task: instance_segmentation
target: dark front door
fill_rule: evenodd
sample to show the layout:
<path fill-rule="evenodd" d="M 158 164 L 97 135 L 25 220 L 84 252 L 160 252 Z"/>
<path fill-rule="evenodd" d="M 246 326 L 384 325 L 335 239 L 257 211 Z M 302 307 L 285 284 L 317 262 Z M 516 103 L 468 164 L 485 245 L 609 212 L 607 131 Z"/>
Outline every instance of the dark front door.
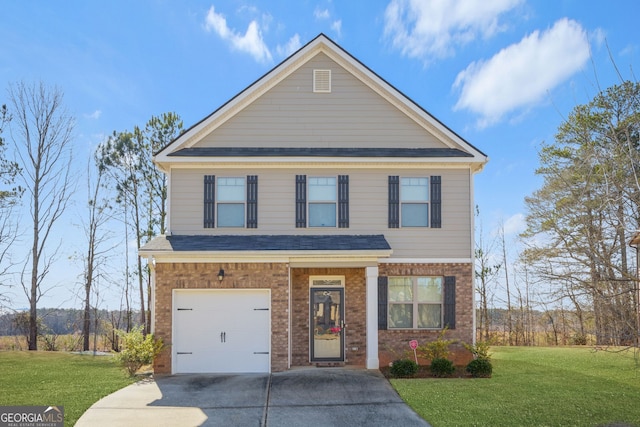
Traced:
<path fill-rule="evenodd" d="M 344 322 L 344 288 L 311 288 L 310 293 L 310 336 L 311 362 L 334 361 L 344 361 L 344 337 L 345 333 Z"/>

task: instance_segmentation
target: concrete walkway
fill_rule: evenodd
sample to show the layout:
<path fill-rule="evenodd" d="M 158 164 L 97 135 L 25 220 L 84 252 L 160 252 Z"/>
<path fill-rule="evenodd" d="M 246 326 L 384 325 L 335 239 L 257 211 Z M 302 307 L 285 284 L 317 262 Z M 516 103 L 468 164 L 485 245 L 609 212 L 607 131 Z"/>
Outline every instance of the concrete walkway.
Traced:
<path fill-rule="evenodd" d="M 154 380 L 147 380 L 131 385 L 100 400 L 84 413 L 77 423 L 77 427 L 122 426 L 331 426 L 430 426 L 403 402 L 388 382 L 379 372 L 356 369 L 324 368 L 308 368 L 272 374 L 208 375 L 197 374 L 160 377 Z"/>

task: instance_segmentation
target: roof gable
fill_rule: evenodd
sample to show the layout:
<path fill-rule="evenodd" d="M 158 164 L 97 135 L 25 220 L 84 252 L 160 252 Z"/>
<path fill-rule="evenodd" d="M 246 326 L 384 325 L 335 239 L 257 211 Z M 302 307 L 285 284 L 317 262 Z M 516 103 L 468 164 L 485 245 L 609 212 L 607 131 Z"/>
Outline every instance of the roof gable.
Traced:
<path fill-rule="evenodd" d="M 241 147 L 252 149 L 300 148 L 300 140 L 305 147 L 310 147 L 363 149 L 385 149 L 394 148 L 432 150 L 428 157 L 458 153 L 454 157 L 467 157 L 466 162 L 483 164 L 488 160 L 485 155 L 448 128 L 325 36 L 321 34 L 210 115 L 189 129 L 156 155 L 156 163 L 160 164 L 181 158 L 209 156 L 216 152 L 212 148 L 233 148 L 237 156 Z M 317 69 L 332 69 L 332 93 L 312 93 L 312 72 Z M 381 141 L 377 144 L 369 135 L 374 135 Z"/>

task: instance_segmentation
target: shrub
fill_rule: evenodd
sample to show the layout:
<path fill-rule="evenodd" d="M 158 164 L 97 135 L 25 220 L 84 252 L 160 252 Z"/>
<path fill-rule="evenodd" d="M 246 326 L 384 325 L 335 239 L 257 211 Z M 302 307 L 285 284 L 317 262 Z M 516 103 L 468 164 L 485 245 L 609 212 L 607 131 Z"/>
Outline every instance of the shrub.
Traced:
<path fill-rule="evenodd" d="M 478 341 L 475 345 L 470 345 L 465 343 L 463 344 L 466 349 L 472 353 L 474 359 L 481 359 L 490 360 L 491 356 L 489 352 L 490 346 L 488 342 L 482 341 Z"/>
<path fill-rule="evenodd" d="M 431 361 L 430 370 L 433 375 L 439 377 L 444 377 L 449 376 L 454 373 L 455 369 L 453 362 L 445 358 L 436 358 Z"/>
<path fill-rule="evenodd" d="M 121 352 L 116 355 L 116 361 L 120 363 L 127 371 L 131 377 L 144 365 L 152 363 L 155 357 L 159 354 L 163 347 L 162 341 L 154 338 L 152 334 L 143 335 L 142 331 L 142 327 L 136 327 L 131 332 L 117 331 L 122 340 L 123 348 Z"/>
<path fill-rule="evenodd" d="M 403 378 L 412 377 L 417 373 L 418 369 L 418 365 L 415 361 L 408 359 L 401 359 L 393 362 L 390 369 L 390 373 L 395 377 Z"/>
<path fill-rule="evenodd" d="M 445 340 L 444 336 L 448 328 L 444 328 L 438 335 L 437 339 L 417 348 L 417 350 L 420 356 L 432 361 L 436 359 L 445 359 L 450 355 L 449 346 L 455 342 L 455 340 Z"/>
<path fill-rule="evenodd" d="M 492 374 L 492 365 L 489 359 L 482 358 L 478 358 L 471 361 L 466 367 L 466 371 L 470 373 L 472 377 L 479 378 L 490 378 Z"/>
<path fill-rule="evenodd" d="M 573 336 L 572 340 L 572 344 L 575 345 L 587 345 L 587 335 L 577 334 Z"/>

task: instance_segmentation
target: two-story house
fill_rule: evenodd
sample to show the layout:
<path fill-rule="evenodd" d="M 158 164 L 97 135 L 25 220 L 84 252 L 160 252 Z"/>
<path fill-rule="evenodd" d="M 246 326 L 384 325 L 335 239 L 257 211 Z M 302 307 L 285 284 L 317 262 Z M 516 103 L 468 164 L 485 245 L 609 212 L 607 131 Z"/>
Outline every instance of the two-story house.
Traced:
<path fill-rule="evenodd" d="M 428 342 L 447 326 L 447 337 L 471 343 L 474 339 L 474 266 L 473 179 L 489 159 L 482 153 L 324 35 L 321 34 L 157 153 L 154 162 L 168 177 L 168 233 L 151 241 L 139 252 L 151 264 L 153 333 L 164 340 L 166 348 L 155 363 L 155 373 L 228 372 L 274 372 L 307 365 L 355 365 L 375 369 L 409 350 L 409 341 Z"/>

